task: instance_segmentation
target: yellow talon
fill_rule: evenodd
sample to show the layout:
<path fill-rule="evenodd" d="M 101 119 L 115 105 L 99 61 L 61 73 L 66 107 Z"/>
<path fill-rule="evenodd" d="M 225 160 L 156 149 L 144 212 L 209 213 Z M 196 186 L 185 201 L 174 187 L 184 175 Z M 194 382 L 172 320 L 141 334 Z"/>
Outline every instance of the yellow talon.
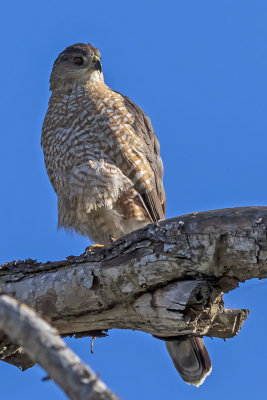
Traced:
<path fill-rule="evenodd" d="M 92 254 L 91 253 L 95 252 L 105 246 L 102 244 L 92 244 L 94 245 L 90 245 L 86 248 L 85 252 L 88 254 Z"/>

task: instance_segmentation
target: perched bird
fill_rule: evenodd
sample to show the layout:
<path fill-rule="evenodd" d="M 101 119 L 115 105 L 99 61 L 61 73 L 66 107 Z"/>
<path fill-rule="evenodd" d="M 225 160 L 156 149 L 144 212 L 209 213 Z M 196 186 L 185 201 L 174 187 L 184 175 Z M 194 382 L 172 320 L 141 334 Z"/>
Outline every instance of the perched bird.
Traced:
<path fill-rule="evenodd" d="M 50 88 L 52 92 L 43 125 L 41 142 L 48 176 L 58 197 L 58 225 L 70 229 L 87 236 L 95 242 L 105 244 L 109 242 L 111 237 L 118 238 L 134 230 L 165 217 L 165 194 L 163 186 L 163 168 L 158 140 L 153 130 L 150 120 L 143 111 L 127 97 L 111 89 L 104 83 L 100 52 L 90 44 L 77 43 L 68 47 L 55 60 L 50 79 Z M 212 368 L 207 351 L 201 338 L 189 338 L 166 342 L 167 349 L 181 377 L 189 384 L 200 385 Z"/>

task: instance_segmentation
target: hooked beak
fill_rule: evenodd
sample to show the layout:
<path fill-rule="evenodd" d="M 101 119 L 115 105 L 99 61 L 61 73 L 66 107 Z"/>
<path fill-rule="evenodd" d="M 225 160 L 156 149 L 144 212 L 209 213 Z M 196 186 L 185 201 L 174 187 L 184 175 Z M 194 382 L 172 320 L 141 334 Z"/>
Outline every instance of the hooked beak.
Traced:
<path fill-rule="evenodd" d="M 99 70 L 101 74 L 102 70 L 102 65 L 99 59 L 98 61 L 97 61 L 95 66 L 96 70 Z"/>
<path fill-rule="evenodd" d="M 102 70 L 102 65 L 100 60 L 95 54 L 92 59 L 93 67 L 94 70 L 96 70 L 100 71 L 101 74 Z"/>

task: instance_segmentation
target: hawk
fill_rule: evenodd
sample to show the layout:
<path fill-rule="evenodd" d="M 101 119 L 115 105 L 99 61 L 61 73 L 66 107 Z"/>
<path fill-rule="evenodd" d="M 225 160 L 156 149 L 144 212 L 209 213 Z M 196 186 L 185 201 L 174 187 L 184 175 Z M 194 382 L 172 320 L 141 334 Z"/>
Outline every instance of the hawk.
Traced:
<path fill-rule="evenodd" d="M 152 128 L 151 122 L 142 109 L 127 97 L 111 89 L 105 84 L 102 72 L 101 57 L 99 50 L 90 44 L 77 43 L 68 47 L 55 59 L 50 79 L 50 88 L 52 92 L 42 128 L 41 144 L 43 148 L 45 163 L 49 178 L 58 198 L 58 225 L 87 236 L 93 241 L 105 244 L 109 242 L 111 237 L 118 238 L 128 233 L 165 217 L 165 194 L 163 186 L 163 168 L 158 140 Z M 201 338 L 187 338 L 166 342 L 167 349 L 179 374 L 189 384 L 200 385 L 212 369 L 208 353 Z"/>

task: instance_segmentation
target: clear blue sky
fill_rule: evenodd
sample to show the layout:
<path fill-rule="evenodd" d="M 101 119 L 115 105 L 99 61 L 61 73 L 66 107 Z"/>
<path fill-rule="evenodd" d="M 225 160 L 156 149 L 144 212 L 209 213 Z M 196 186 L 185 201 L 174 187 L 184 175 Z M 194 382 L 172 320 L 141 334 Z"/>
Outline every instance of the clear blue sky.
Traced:
<path fill-rule="evenodd" d="M 49 0 L 41 2 L 23 0 L 7 2 L 3 5 L 0 18 L 1 39 L 1 142 L 0 153 L 1 203 L 0 262 L 31 257 L 40 261 L 57 260 L 72 254 L 80 254 L 88 244 L 88 239 L 57 231 L 56 197 L 46 175 L 40 143 L 40 131 L 49 96 L 49 75 L 55 56 L 68 45 L 78 42 L 90 42 L 101 50 L 105 79 L 110 87 L 127 95 L 143 108 L 150 117 L 160 140 L 165 169 L 165 184 L 167 196 L 167 217 L 196 211 L 237 206 L 266 205 L 267 197 L 266 164 L 267 140 L 267 78 L 267 0 L 197 0 L 133 1 Z M 227 398 L 266 399 L 266 330 L 267 326 L 266 303 L 266 282 L 253 281 L 244 285 L 233 293 L 225 296 L 226 305 L 235 308 L 251 308 L 251 314 L 239 336 L 224 343 L 221 339 L 206 340 L 213 364 L 213 373 L 199 389 L 185 385 L 176 373 L 162 343 L 143 333 L 116 331 L 110 332 L 110 337 L 95 341 L 95 355 L 90 355 L 90 339 L 68 340 L 69 345 L 98 372 L 104 381 L 125 400 L 146 399 L 210 399 L 223 400 Z M 65 395 L 51 382 L 41 382 L 44 372 L 36 366 L 23 374 L 14 367 L 0 363 L 1 397 L 12 399 L 66 399 Z"/>

